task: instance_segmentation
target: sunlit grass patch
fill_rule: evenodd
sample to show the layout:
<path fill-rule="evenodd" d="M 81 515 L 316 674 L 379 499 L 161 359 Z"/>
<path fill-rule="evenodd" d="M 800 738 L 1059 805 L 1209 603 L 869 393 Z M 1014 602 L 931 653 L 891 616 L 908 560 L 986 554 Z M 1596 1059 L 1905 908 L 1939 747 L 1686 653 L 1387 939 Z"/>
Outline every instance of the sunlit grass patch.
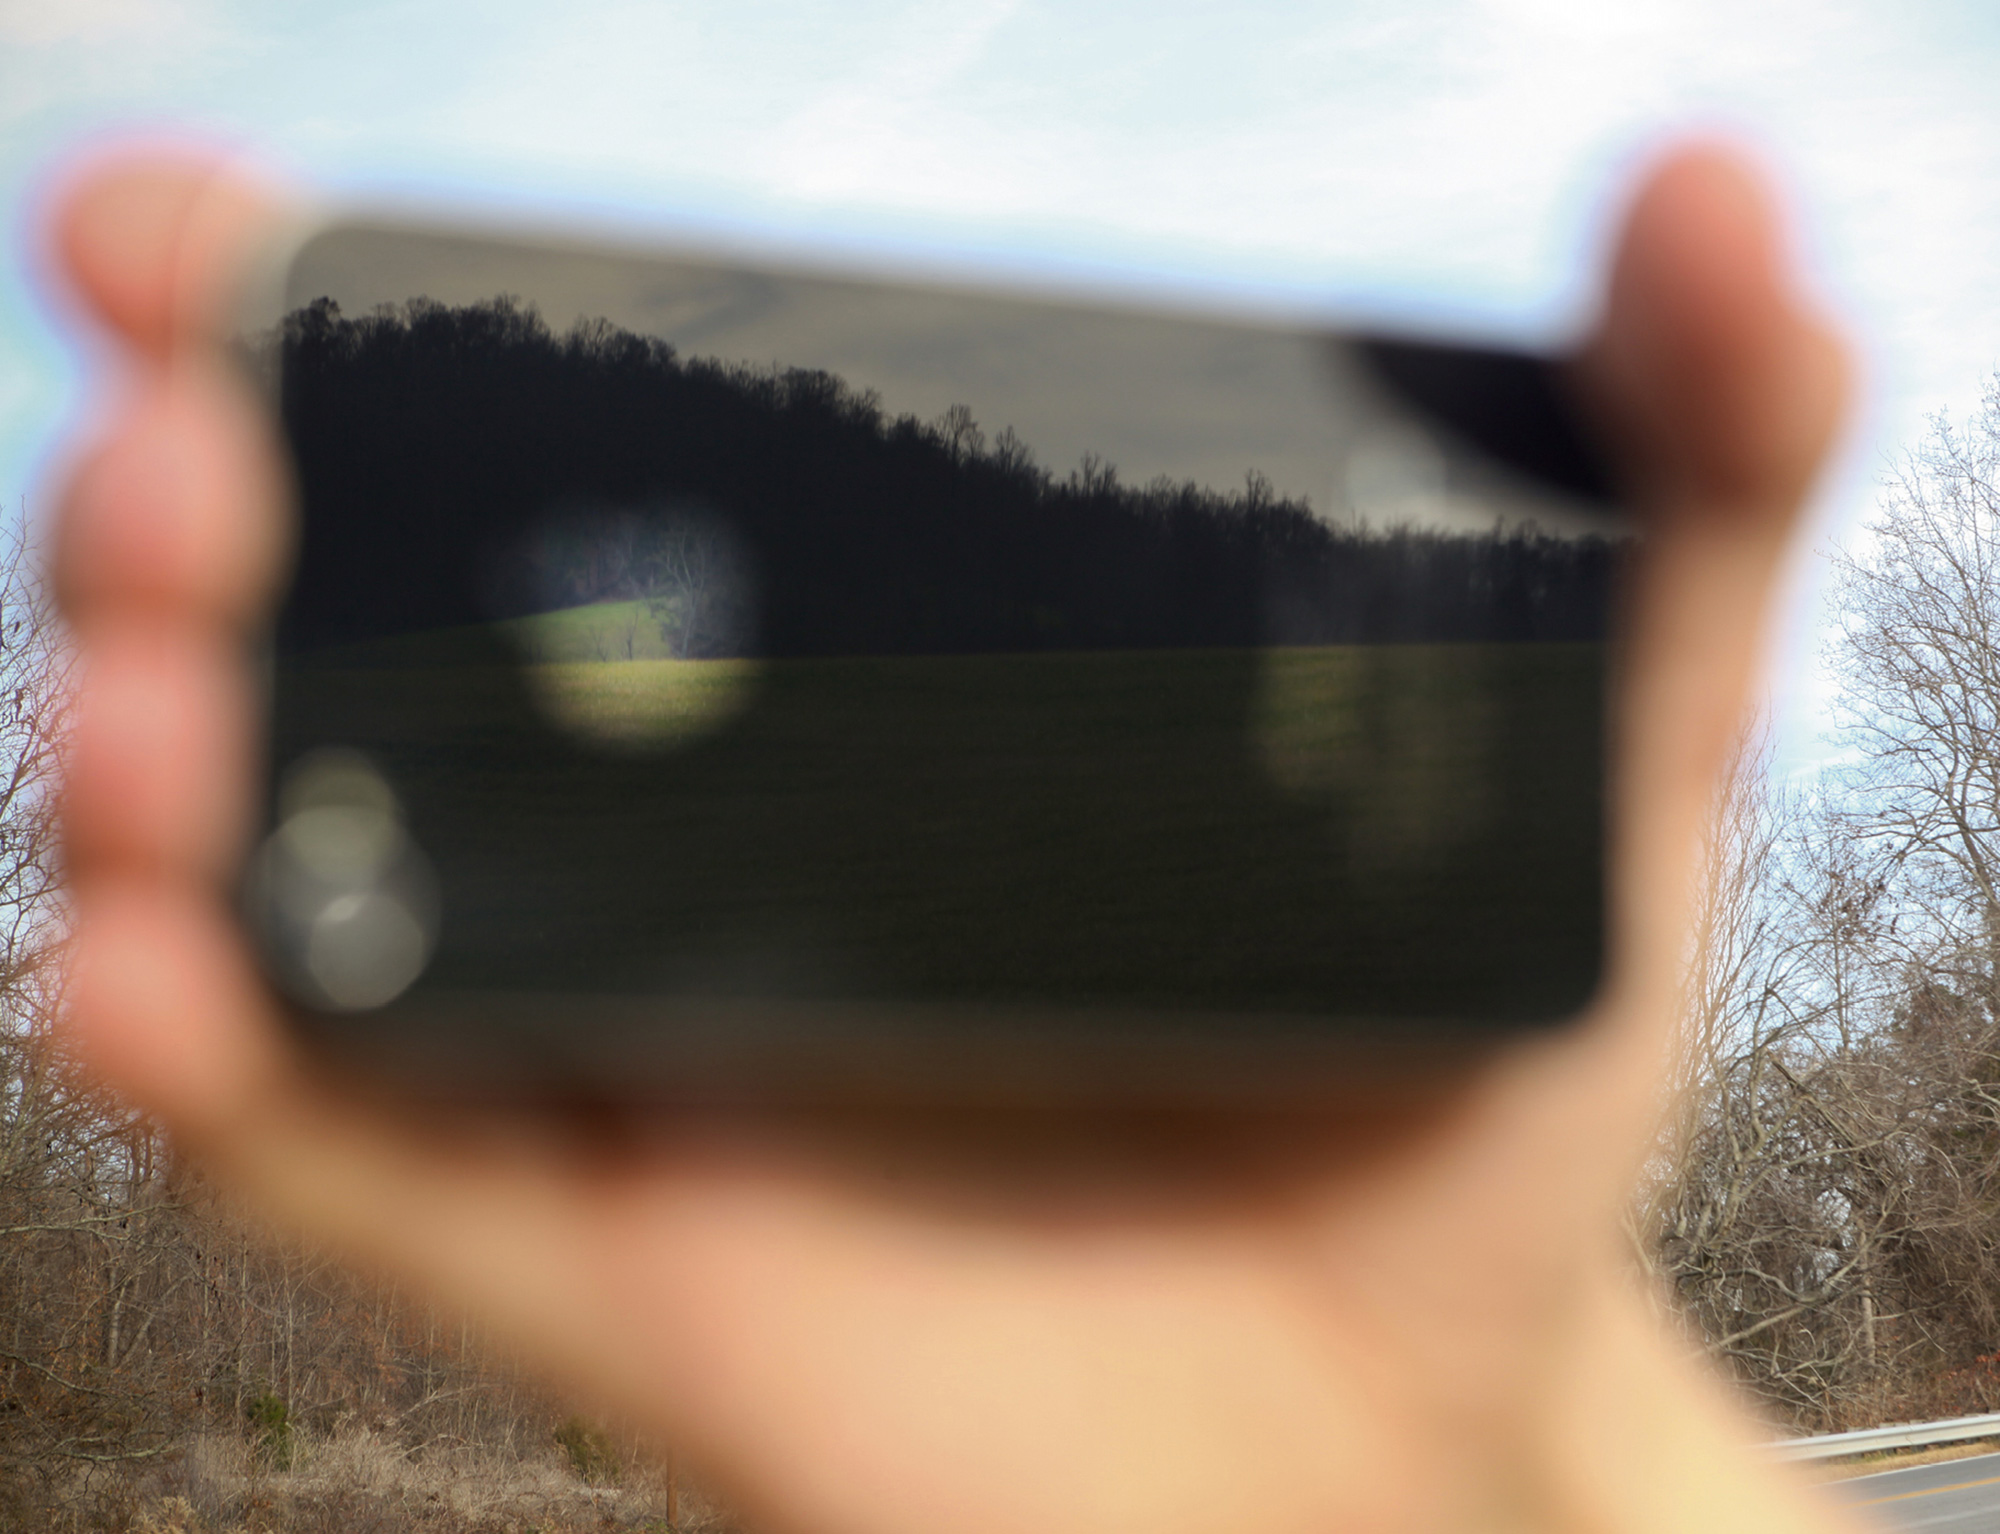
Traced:
<path fill-rule="evenodd" d="M 650 604 L 642 600 L 601 602 L 508 620 L 493 626 L 510 640 L 529 663 L 631 662 L 672 658 L 674 653 Z"/>
<path fill-rule="evenodd" d="M 523 672 L 532 697 L 551 722 L 571 733 L 593 741 L 653 745 L 672 744 L 711 732 L 739 711 L 751 692 L 758 662 L 738 659 L 708 660 L 649 659 L 626 661 L 576 661 L 530 665 Z"/>

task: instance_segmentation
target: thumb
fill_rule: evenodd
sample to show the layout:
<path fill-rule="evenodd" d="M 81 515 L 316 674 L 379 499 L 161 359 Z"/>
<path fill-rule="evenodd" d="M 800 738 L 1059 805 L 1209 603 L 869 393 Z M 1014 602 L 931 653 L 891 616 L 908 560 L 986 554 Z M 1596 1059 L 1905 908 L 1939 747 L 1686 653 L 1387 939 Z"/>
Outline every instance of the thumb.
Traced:
<path fill-rule="evenodd" d="M 1626 463 L 1638 499 L 1659 515 L 1671 506 L 1679 516 L 1724 512 L 1745 532 L 1786 533 L 1839 426 L 1849 374 L 1840 343 L 1795 287 L 1777 208 L 1764 180 L 1740 154 L 1718 145 L 1695 145 L 1672 154 L 1647 178 L 1629 212 L 1613 268 L 1603 322 L 1581 365 L 1586 388 Z"/>

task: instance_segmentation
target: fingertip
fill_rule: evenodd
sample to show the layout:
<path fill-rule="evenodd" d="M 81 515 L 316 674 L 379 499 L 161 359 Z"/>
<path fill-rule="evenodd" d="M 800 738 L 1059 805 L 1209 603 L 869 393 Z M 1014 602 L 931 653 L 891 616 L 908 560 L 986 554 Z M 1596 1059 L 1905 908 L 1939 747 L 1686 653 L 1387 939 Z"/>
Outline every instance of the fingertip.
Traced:
<path fill-rule="evenodd" d="M 1681 350 L 1726 354 L 1743 345 L 1745 324 L 1774 318 L 1786 294 L 1786 244 L 1783 218 L 1769 178 L 1741 151 L 1720 143 L 1698 142 L 1682 146 L 1658 163 L 1644 180 L 1628 214 L 1613 278 L 1613 304 L 1623 297 L 1648 311 L 1661 329 L 1671 326 Z"/>
<path fill-rule="evenodd" d="M 1725 141 L 1696 139 L 1677 144 L 1659 159 L 1641 181 L 1628 216 L 1628 226 L 1638 228 L 1658 219 L 1671 226 L 1695 221 L 1715 229 L 1728 228 L 1753 239 L 1775 253 L 1782 244 L 1783 218 L 1772 177 L 1741 147 Z"/>
<path fill-rule="evenodd" d="M 1741 148 L 1700 140 L 1677 147 L 1647 173 L 1627 212 L 1608 287 L 1605 319 L 1581 367 L 1610 429 L 1651 498 L 1682 506 L 1769 511 L 1773 523 L 1787 520 L 1808 488 L 1844 414 L 1851 366 L 1837 334 L 1806 295 L 1790 251 L 1783 210 L 1770 178 Z"/>
<path fill-rule="evenodd" d="M 169 311 L 168 290 L 172 269 L 170 252 L 182 220 L 206 174 L 193 165 L 155 162 L 124 162 L 95 168 L 83 175 L 60 202 L 56 223 L 56 244 L 64 268 L 106 321 L 134 338 L 153 339 Z"/>
<path fill-rule="evenodd" d="M 52 233 L 58 261 L 88 303 L 109 326 L 149 352 L 164 354 L 177 340 L 213 327 L 222 315 L 232 285 L 260 236 L 277 218 L 277 198 L 255 176 L 219 152 L 177 148 L 153 148 L 109 157 L 78 170 L 56 202 Z"/>

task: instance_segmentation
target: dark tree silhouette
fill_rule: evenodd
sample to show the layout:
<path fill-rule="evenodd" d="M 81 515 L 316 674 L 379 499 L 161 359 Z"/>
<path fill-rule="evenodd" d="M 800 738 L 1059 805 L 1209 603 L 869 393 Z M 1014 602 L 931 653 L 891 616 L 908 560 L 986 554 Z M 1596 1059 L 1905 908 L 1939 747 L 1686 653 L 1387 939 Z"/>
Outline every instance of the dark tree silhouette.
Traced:
<path fill-rule="evenodd" d="M 285 614 L 281 642 L 289 650 L 503 617 L 610 596 L 656 596 L 632 570 L 632 520 L 682 517 L 691 505 L 727 534 L 758 580 L 758 648 L 771 656 L 1396 642 L 1596 639 L 1604 636 L 1613 545 L 1603 538 L 1333 529 L 1252 469 L 1238 492 L 1162 480 L 1133 488 L 1096 454 L 1057 479 L 1009 428 L 990 440 L 963 404 L 930 423 L 885 415 L 878 399 L 823 371 L 750 367 L 682 357 L 669 345 L 597 321 L 556 336 L 533 311 L 505 298 L 456 309 L 423 300 L 351 319 L 326 299 L 294 312 L 282 329 L 284 414 L 306 489 L 302 575 Z M 562 509 L 618 535 L 598 547 L 548 527 Z"/>

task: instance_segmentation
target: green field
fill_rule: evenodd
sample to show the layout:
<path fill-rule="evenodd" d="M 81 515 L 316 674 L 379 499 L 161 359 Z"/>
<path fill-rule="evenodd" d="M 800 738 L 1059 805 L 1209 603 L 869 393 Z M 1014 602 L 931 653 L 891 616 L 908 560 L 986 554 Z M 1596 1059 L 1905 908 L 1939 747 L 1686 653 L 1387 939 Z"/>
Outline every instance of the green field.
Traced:
<path fill-rule="evenodd" d="M 346 644 L 314 651 L 299 663 L 316 668 L 336 667 L 417 669 L 490 664 L 497 653 L 531 663 L 604 662 L 671 658 L 671 652 L 644 600 L 592 604 L 487 624 L 469 625 Z"/>
<path fill-rule="evenodd" d="M 360 746 L 390 773 L 444 882 L 444 937 L 424 986 L 867 999 L 888 996 L 1392 1016 L 1528 1018 L 1572 1009 L 1595 983 L 1600 943 L 1602 652 L 1598 645 L 1432 645 L 705 662 L 579 658 L 604 609 L 542 619 L 528 666 L 459 663 L 482 653 L 464 636 L 430 635 L 325 653 L 279 670 L 276 743 L 280 762 L 317 744 Z"/>

